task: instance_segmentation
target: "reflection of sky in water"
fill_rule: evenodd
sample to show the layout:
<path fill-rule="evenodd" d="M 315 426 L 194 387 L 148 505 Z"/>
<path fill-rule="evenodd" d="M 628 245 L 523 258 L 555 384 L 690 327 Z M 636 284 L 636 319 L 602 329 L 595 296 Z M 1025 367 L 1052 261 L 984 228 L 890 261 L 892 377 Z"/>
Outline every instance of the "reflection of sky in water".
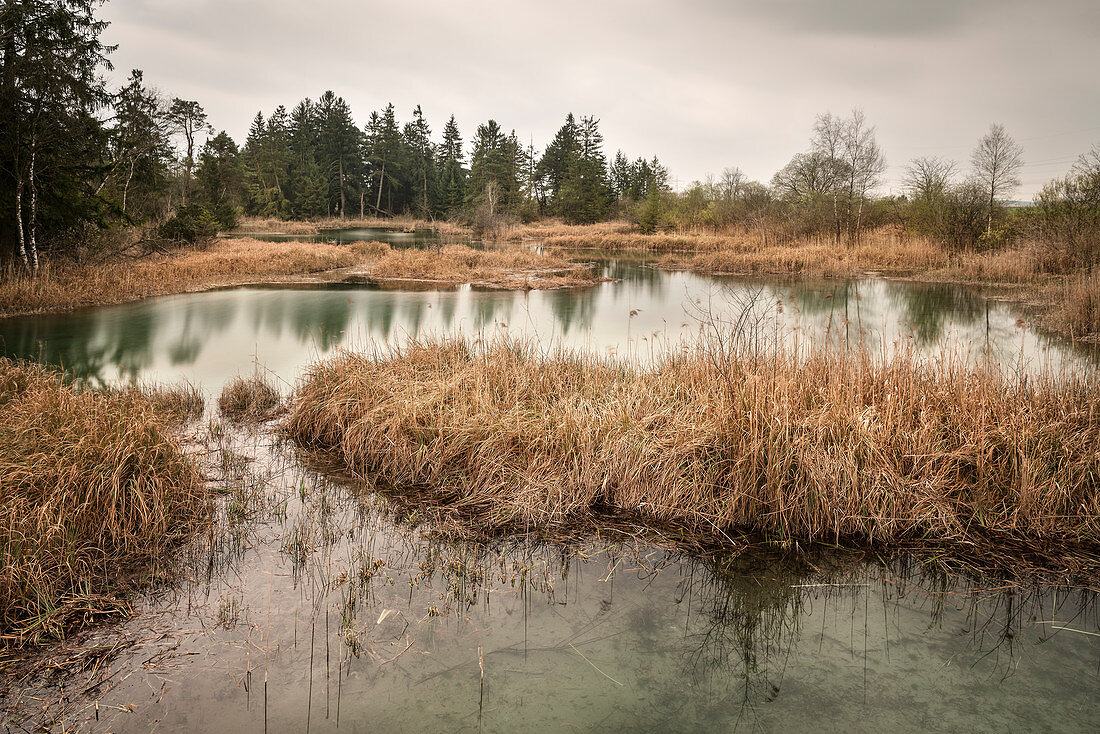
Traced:
<path fill-rule="evenodd" d="M 1069 347 L 1048 340 L 1022 323 L 1008 306 L 983 299 L 963 287 L 872 280 L 836 281 L 719 280 L 685 273 L 668 273 L 636 263 L 615 261 L 606 264 L 606 274 L 623 279 L 591 288 L 548 291 L 484 291 L 467 288 L 422 291 L 351 288 L 296 289 L 246 288 L 175 296 L 72 314 L 17 318 L 0 322 L 0 339 L 6 354 L 48 361 L 97 380 L 186 378 L 212 388 L 258 363 L 291 380 L 304 365 L 339 346 L 368 349 L 403 340 L 454 334 L 475 337 L 505 333 L 599 353 L 645 358 L 695 338 L 709 314 L 728 321 L 752 293 L 758 312 L 778 315 L 778 322 L 767 321 L 765 334 L 781 333 L 788 340 L 821 340 L 827 332 L 834 343 L 858 346 L 862 340 L 876 352 L 909 341 L 928 353 L 947 348 L 974 359 L 987 347 L 1003 363 L 1055 369 L 1095 359 L 1085 352 L 1073 357 Z"/>
<path fill-rule="evenodd" d="M 124 732 L 169 731 L 597 732 L 824 731 L 1089 731 L 1100 711 L 1097 697 L 1098 611 L 1094 594 L 1057 587 L 994 589 L 917 564 L 865 565 L 819 554 L 804 556 L 739 548 L 730 555 L 692 558 L 655 548 L 619 546 L 607 538 L 567 547 L 520 540 L 485 544 L 452 542 L 409 531 L 331 483 L 314 483 L 292 463 L 271 481 L 285 501 L 285 517 L 249 531 L 247 549 L 216 561 L 221 572 L 208 579 L 200 572 L 161 601 L 157 630 L 206 630 L 202 633 L 145 634 L 117 676 L 121 682 L 100 692 L 103 730 Z M 327 539 L 299 566 L 279 546 L 305 521 L 323 523 Z M 226 600 L 236 600 L 240 622 L 222 630 L 217 623 Z M 140 665 L 169 647 L 168 668 Z M 379 571 L 365 580 L 360 568 L 378 559 Z"/>

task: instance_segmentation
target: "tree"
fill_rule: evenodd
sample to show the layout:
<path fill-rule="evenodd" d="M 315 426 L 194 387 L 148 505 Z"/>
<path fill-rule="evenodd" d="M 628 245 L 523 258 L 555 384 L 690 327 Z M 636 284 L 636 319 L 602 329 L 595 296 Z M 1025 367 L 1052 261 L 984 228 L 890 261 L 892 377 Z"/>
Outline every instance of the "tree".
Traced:
<path fill-rule="evenodd" d="M 971 157 L 975 178 L 982 186 L 987 195 L 987 235 L 991 235 L 994 215 L 999 200 L 1011 194 L 1020 184 L 1018 173 L 1022 165 L 1022 148 L 1008 135 L 1000 124 L 992 124 L 988 133 L 981 138 Z"/>
<path fill-rule="evenodd" d="M 433 212 L 437 210 L 438 196 L 438 182 L 436 178 L 435 151 L 430 139 L 431 130 L 423 116 L 421 108 L 418 104 L 413 113 L 413 120 L 404 126 L 405 147 L 408 153 L 409 169 L 417 194 L 413 206 L 414 211 L 423 218 L 431 217 Z"/>
<path fill-rule="evenodd" d="M 168 135 L 166 113 L 162 102 L 155 93 L 144 86 L 142 71 L 134 69 L 127 84 L 114 96 L 114 122 L 109 131 L 111 166 L 99 191 L 115 195 L 122 213 L 128 217 L 132 214 L 146 218 L 159 214 L 158 200 L 166 187 L 171 151 Z"/>
<path fill-rule="evenodd" d="M 373 112 L 365 128 L 365 156 L 371 167 L 371 178 L 376 189 L 374 208 L 377 213 L 394 213 L 395 192 L 400 203 L 400 189 L 404 176 L 405 151 L 402 136 L 397 124 L 393 105 L 389 103 L 381 115 Z M 385 211 L 382 207 L 383 194 L 386 194 L 387 205 Z"/>
<path fill-rule="evenodd" d="M 102 209 L 94 187 L 100 182 L 107 135 L 95 113 L 110 101 L 100 70 L 110 67 L 107 56 L 113 48 L 103 45 L 98 38 L 107 24 L 93 17 L 98 0 L 6 0 L 0 8 L 0 167 L 7 184 L 0 188 L 0 237 L 31 271 L 37 272 L 39 260 L 38 233 L 41 228 L 46 236 L 84 222 L 102 222 Z"/>
<path fill-rule="evenodd" d="M 946 235 L 946 219 L 948 199 L 956 169 L 955 162 L 935 157 L 921 157 L 912 160 L 908 166 L 902 183 L 910 201 L 909 208 L 910 213 L 909 226 L 921 233 L 942 238 Z"/>
<path fill-rule="evenodd" d="M 183 158 L 183 175 L 181 189 L 181 196 L 183 205 L 187 206 L 193 165 L 196 135 L 209 130 L 206 113 L 198 102 L 186 100 L 176 97 L 172 102 L 168 110 L 167 117 L 175 132 L 184 136 L 185 146 L 185 154 Z"/>
<path fill-rule="evenodd" d="M 536 174 L 547 193 L 548 205 L 552 208 L 557 199 L 561 188 L 578 158 L 578 140 L 579 130 L 573 114 L 569 113 L 566 120 L 544 152 L 536 168 Z"/>
<path fill-rule="evenodd" d="M 821 170 L 824 178 L 823 182 L 832 199 L 833 207 L 834 239 L 839 244 L 842 233 L 846 235 L 849 242 L 857 241 L 862 234 L 863 214 L 868 195 L 877 186 L 886 167 L 885 160 L 877 144 L 874 127 L 866 127 L 864 113 L 858 108 L 853 110 L 850 118 L 840 118 L 828 113 L 817 116 L 810 149 L 819 156 L 824 165 Z"/>
<path fill-rule="evenodd" d="M 1053 248 L 1060 250 L 1078 263 L 1094 265 L 1100 261 L 1100 146 L 1096 146 L 1088 153 L 1079 157 L 1068 174 L 1047 184 L 1035 197 L 1034 217 L 1037 231 L 1037 238 Z"/>
<path fill-rule="evenodd" d="M 467 171 L 464 167 L 464 156 L 462 148 L 462 139 L 453 114 L 444 128 L 442 144 L 439 148 L 437 158 L 439 162 L 439 177 L 442 199 L 441 210 L 447 216 L 454 217 L 462 207 L 465 197 Z"/>
<path fill-rule="evenodd" d="M 199 156 L 196 172 L 196 197 L 210 212 L 221 227 L 229 228 L 236 225 L 238 210 L 243 200 L 244 188 L 244 175 L 239 151 L 236 144 L 226 132 L 223 131 L 207 140 Z"/>
<path fill-rule="evenodd" d="M 329 177 L 329 210 L 337 210 L 341 219 L 346 216 L 347 195 L 353 187 L 358 194 L 360 180 L 363 142 L 362 134 L 354 122 L 348 105 L 342 97 L 338 97 L 331 91 L 326 91 L 318 100 L 315 111 L 317 124 L 316 151 L 315 158 L 323 173 Z"/>

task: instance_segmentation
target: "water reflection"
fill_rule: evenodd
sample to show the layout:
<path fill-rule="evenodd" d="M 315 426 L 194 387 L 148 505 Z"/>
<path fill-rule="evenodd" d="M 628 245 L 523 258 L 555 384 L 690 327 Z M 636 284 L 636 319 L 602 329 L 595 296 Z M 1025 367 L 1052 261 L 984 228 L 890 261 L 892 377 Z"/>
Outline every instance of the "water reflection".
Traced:
<path fill-rule="evenodd" d="M 156 603 L 155 635 L 144 635 L 113 668 L 119 684 L 99 688 L 100 725 L 114 731 L 146 731 L 154 721 L 167 730 L 456 731 L 800 731 L 822 727 L 843 731 L 1032 729 L 1088 730 L 1099 713 L 1100 616 L 1093 593 L 1053 586 L 1015 587 L 899 561 L 886 565 L 868 564 L 852 554 L 798 553 L 742 547 L 702 559 L 615 533 L 562 545 L 520 537 L 486 541 L 448 540 L 455 528 L 445 516 L 353 484 L 335 483 L 289 460 L 263 481 L 266 521 L 226 536 L 237 540 L 195 552 L 195 578 Z"/>
<path fill-rule="evenodd" d="M 317 234 L 290 234 L 263 232 L 257 233 L 237 233 L 224 236 L 231 238 L 252 238 L 264 241 L 289 241 L 339 243 L 347 243 L 367 241 L 376 241 L 385 242 L 394 247 L 404 248 L 409 247 L 423 248 L 437 245 L 443 242 L 460 242 L 471 244 L 466 237 L 450 236 L 443 238 L 433 229 L 419 229 L 411 231 L 376 227 L 350 228 L 320 229 Z"/>
<path fill-rule="evenodd" d="M 5 355 L 43 360 L 97 383 L 146 379 L 188 379 L 213 388 L 257 361 L 289 380 L 308 362 L 339 347 L 371 347 L 405 339 L 459 333 L 472 337 L 500 332 L 533 338 L 543 343 L 646 358 L 696 337 L 701 323 L 739 305 L 750 292 L 779 319 L 775 332 L 787 338 L 820 339 L 824 334 L 850 347 L 863 344 L 875 350 L 907 342 L 929 352 L 948 347 L 973 359 L 986 352 L 1007 365 L 1022 361 L 1028 369 L 1062 368 L 1072 363 L 1096 363 L 1096 351 L 1052 342 L 1017 321 L 1016 314 L 1004 304 L 986 300 L 965 287 L 882 281 L 724 279 L 661 271 L 639 261 L 605 261 L 604 272 L 621 280 L 587 288 L 551 291 L 505 292 L 462 287 L 446 290 L 391 290 L 357 286 L 306 288 L 244 288 L 153 299 L 145 302 L 67 314 L 8 319 L 0 322 L 0 345 Z"/>

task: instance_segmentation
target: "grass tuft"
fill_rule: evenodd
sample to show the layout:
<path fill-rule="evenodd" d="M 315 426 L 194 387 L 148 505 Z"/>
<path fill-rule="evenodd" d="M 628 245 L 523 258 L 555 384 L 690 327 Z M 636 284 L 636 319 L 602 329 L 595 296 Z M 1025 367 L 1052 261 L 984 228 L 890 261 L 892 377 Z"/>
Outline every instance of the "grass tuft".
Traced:
<path fill-rule="evenodd" d="M 238 423 L 257 423 L 272 419 L 282 411 L 283 405 L 278 389 L 258 374 L 248 378 L 238 376 L 228 382 L 221 393 L 218 403 L 220 412 L 227 418 Z"/>
<path fill-rule="evenodd" d="M 81 390 L 64 383 L 59 375 L 40 366 L 0 359 L 0 644 L 5 646 L 35 643 L 63 636 L 68 630 L 101 615 L 124 611 L 127 590 L 142 582 L 165 551 L 204 522 L 207 515 L 207 496 L 196 464 L 184 451 L 175 430 L 179 415 L 137 390 L 107 391 Z"/>

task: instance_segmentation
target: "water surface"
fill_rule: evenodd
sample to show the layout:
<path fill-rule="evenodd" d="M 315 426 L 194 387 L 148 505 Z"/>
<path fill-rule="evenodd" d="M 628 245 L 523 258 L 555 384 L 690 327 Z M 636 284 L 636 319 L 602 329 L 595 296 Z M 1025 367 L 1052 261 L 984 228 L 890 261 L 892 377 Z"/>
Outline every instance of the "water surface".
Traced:
<path fill-rule="evenodd" d="M 988 354 L 1004 366 L 1057 370 L 1096 363 L 1096 352 L 1047 339 L 1004 303 L 992 301 L 965 287 L 876 280 L 721 279 L 659 270 L 642 261 L 612 260 L 600 264 L 606 275 L 619 280 L 585 288 L 544 291 L 494 291 L 464 286 L 450 289 L 398 290 L 356 286 L 326 286 L 315 288 L 253 287 L 162 297 L 141 302 L 71 313 L 0 320 L 0 351 L 9 356 L 42 360 L 97 383 L 137 380 L 189 380 L 216 391 L 227 378 L 260 365 L 291 382 L 305 365 L 341 347 L 375 349 L 407 340 L 458 334 L 472 339 L 507 334 L 604 355 L 616 355 L 646 360 L 729 325 L 750 301 L 767 326 L 762 337 L 803 343 L 825 339 L 854 349 L 864 345 L 874 351 L 910 346 L 931 355 L 947 351 L 973 361 Z"/>
<path fill-rule="evenodd" d="M 18 732 L 39 717 L 97 731 L 663 731 L 1092 731 L 1100 717 L 1100 618 L 1092 592 L 1049 585 L 1020 588 L 905 560 L 882 563 L 835 553 L 796 554 L 734 545 L 719 556 L 692 555 L 670 542 L 631 530 L 636 540 L 615 532 L 564 545 L 525 537 L 476 542 L 433 533 L 430 514 L 359 483 L 337 482 L 306 467 L 292 449 L 267 436 L 228 429 L 209 416 L 224 489 L 216 533 L 187 547 L 184 581 L 138 602 L 138 617 L 77 644 L 123 650 L 83 684 L 30 682 L 15 693 Z M 599 263 L 611 281 L 591 288 L 552 291 L 398 290 L 357 286 L 234 288 L 77 312 L 0 320 L 0 347 L 4 354 L 45 361 L 98 385 L 135 380 L 191 380 L 214 398 L 228 378 L 262 368 L 291 383 L 306 364 L 342 348 L 380 348 L 407 340 L 457 334 L 473 339 L 509 334 L 607 356 L 649 360 L 753 312 L 764 337 L 795 344 L 817 341 L 884 352 L 903 348 L 1028 370 L 1093 370 L 1096 353 L 1047 339 L 1011 307 L 966 287 L 874 280 L 723 279 L 660 271 L 643 260 L 615 259 Z"/>

